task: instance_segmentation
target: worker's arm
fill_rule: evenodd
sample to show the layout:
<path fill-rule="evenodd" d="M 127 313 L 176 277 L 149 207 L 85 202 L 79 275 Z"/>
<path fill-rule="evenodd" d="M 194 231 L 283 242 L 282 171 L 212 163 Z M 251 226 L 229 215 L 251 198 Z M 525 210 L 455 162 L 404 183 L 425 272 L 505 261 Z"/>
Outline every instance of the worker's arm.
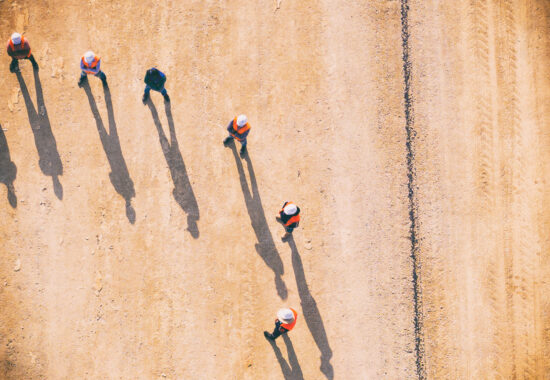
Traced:
<path fill-rule="evenodd" d="M 94 71 L 96 73 L 98 73 L 100 71 L 101 59 L 99 59 L 96 67 L 93 69 L 91 70 Z"/>
<path fill-rule="evenodd" d="M 249 134 L 250 130 L 249 128 L 248 130 L 243 133 L 238 135 L 241 140 L 241 141 L 245 141 L 248 134 Z"/>
<path fill-rule="evenodd" d="M 165 83 L 167 79 L 166 80 L 166 75 L 160 71 L 159 72 L 160 78 L 159 83 L 159 87 L 162 88 L 163 88 Z"/>

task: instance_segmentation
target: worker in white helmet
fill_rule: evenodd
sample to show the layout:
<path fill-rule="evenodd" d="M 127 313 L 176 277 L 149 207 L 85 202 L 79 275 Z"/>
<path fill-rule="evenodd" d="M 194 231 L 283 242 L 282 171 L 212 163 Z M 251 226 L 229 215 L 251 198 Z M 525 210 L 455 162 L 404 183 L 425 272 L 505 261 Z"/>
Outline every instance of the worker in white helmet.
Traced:
<path fill-rule="evenodd" d="M 101 57 L 97 56 L 91 51 L 87 51 L 81 58 L 80 63 L 81 74 L 80 78 L 78 82 L 78 86 L 81 87 L 87 79 L 87 75 L 93 75 L 99 78 L 102 82 L 104 86 L 107 86 L 107 81 L 105 73 L 101 71 L 100 67 L 101 61 Z"/>
<path fill-rule="evenodd" d="M 223 142 L 226 147 L 233 139 L 237 139 L 241 144 L 241 148 L 240 153 L 242 157 L 246 152 L 247 140 L 247 136 L 249 133 L 251 128 L 248 122 L 246 115 L 241 114 L 230 121 L 227 127 L 227 131 L 229 132 L 229 135 Z"/>
<path fill-rule="evenodd" d="M 275 328 L 271 335 L 268 331 L 264 331 L 264 335 L 267 339 L 274 340 L 281 335 L 287 333 L 293 329 L 296 323 L 297 317 L 297 313 L 294 309 L 290 308 L 282 308 L 277 313 L 277 318 L 275 321 Z"/>
<path fill-rule="evenodd" d="M 7 46 L 7 53 L 12 59 L 10 66 L 10 72 L 14 73 L 19 71 L 19 66 L 18 61 L 21 59 L 26 59 L 31 61 L 34 70 L 38 70 L 39 67 L 34 57 L 31 52 L 31 48 L 29 43 L 27 39 L 18 33 L 13 33 L 8 41 Z"/>
<path fill-rule="evenodd" d="M 282 237 L 283 241 L 290 237 L 294 229 L 298 227 L 300 220 L 300 209 L 297 205 L 292 202 L 285 202 L 282 207 L 277 217 L 276 216 L 277 221 L 284 225 L 285 233 Z"/>

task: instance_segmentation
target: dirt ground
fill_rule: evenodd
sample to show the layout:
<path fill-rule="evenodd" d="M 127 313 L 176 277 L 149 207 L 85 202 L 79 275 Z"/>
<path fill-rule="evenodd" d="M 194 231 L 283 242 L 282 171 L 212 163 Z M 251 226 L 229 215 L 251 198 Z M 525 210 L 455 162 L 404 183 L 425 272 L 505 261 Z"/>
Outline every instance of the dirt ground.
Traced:
<path fill-rule="evenodd" d="M 36 74 L 28 61 L 21 62 L 21 74 L 10 74 L 7 54 L 0 61 L 0 311 L 0 379 L 550 379 L 550 3 L 544 0 L 446 1 L 233 0 L 157 1 L 0 0 L 0 36 L 6 41 L 14 30 L 25 33 L 41 68 Z M 225 125 L 238 113 L 247 113 L 252 126 L 247 157 L 239 158 L 238 146 L 224 147 Z M 281 242 L 282 228 L 274 218 L 284 200 L 294 200 L 302 210 L 302 223 L 289 242 Z M 77 86 L 80 56 L 90 48 L 101 57 L 109 88 L 92 76 L 84 89 Z M 143 76 L 152 65 L 167 73 L 170 105 L 153 91 L 151 104 L 142 105 Z M 265 340 L 263 331 L 272 329 L 276 311 L 288 305 L 299 313 L 296 329 L 273 344 Z"/>

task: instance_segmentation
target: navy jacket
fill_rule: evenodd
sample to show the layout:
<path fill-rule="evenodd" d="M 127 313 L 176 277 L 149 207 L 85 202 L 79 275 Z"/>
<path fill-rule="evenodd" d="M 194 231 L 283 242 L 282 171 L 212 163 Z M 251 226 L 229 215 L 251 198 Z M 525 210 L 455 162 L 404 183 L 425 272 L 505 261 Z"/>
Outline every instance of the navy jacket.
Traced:
<path fill-rule="evenodd" d="M 161 91 L 164 87 L 164 85 L 166 81 L 166 77 L 164 73 L 155 68 L 152 68 L 148 70 L 144 79 L 144 82 L 154 90 L 159 91 Z"/>

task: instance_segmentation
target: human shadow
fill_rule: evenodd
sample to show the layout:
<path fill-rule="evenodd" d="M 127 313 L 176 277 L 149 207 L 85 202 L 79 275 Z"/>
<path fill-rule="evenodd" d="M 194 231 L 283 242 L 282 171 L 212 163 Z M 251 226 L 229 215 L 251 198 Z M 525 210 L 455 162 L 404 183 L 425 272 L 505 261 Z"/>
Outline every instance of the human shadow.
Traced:
<path fill-rule="evenodd" d="M 5 184 L 7 188 L 7 197 L 10 204 L 12 208 L 17 208 L 17 199 L 13 183 L 15 181 L 17 170 L 15 163 L 11 159 L 6 137 L 2 128 L 0 124 L 0 182 Z"/>
<path fill-rule="evenodd" d="M 63 174 L 63 166 L 58 152 L 55 138 L 52 131 L 45 103 L 39 74 L 37 70 L 33 70 L 35 83 L 37 102 L 37 110 L 34 106 L 27 87 L 21 73 L 16 71 L 16 76 L 19 82 L 22 94 L 25 102 L 29 120 L 34 137 L 35 143 L 39 157 L 39 166 L 44 175 L 52 177 L 54 192 L 58 199 L 63 199 L 63 188 L 58 177 Z"/>
<path fill-rule="evenodd" d="M 285 343 L 287 349 L 288 357 L 288 363 L 284 358 L 280 350 L 277 346 L 275 340 L 267 339 L 271 345 L 283 373 L 285 380 L 304 380 L 303 374 L 291 341 L 287 334 L 283 334 L 282 337 Z"/>
<path fill-rule="evenodd" d="M 193 238 L 197 239 L 199 236 L 199 231 L 197 223 L 200 217 L 198 205 L 187 173 L 185 164 L 179 148 L 179 144 L 176 135 L 170 102 L 165 102 L 165 110 L 167 117 L 170 137 L 169 141 L 162 127 L 157 110 L 150 98 L 147 103 L 152 115 L 155 126 L 159 135 L 159 139 L 164 156 L 169 168 L 174 185 L 173 194 L 175 200 L 187 215 L 187 229 Z"/>
<path fill-rule="evenodd" d="M 330 362 L 332 355 L 332 351 L 329 345 L 328 339 L 320 313 L 315 300 L 310 292 L 306 280 L 303 265 L 292 234 L 286 241 L 291 249 L 292 255 L 292 262 L 303 313 L 307 325 L 321 353 L 321 364 L 320 368 L 322 373 L 329 379 L 334 379 L 334 371 Z"/>
<path fill-rule="evenodd" d="M 284 282 L 281 277 L 284 273 L 283 263 L 277 250 L 266 219 L 261 200 L 253 167 L 249 153 L 245 153 L 244 160 L 246 161 L 251 184 L 251 190 L 249 189 L 246 178 L 242 161 L 237 152 L 235 144 L 232 140 L 228 145 L 232 150 L 236 163 L 239 175 L 240 182 L 250 220 L 258 242 L 255 246 L 257 252 L 264 261 L 273 271 L 275 275 L 275 281 L 277 292 L 281 299 L 286 299 L 288 291 Z"/>
<path fill-rule="evenodd" d="M 106 130 L 95 101 L 89 84 L 87 81 L 82 85 L 88 98 L 92 113 L 96 122 L 100 139 L 111 169 L 109 176 L 111 182 L 116 192 L 120 194 L 125 200 L 126 211 L 126 215 L 131 224 L 135 223 L 135 211 L 131 203 L 132 198 L 135 197 L 135 193 L 134 184 L 130 176 L 121 148 L 116 125 L 110 91 L 107 85 L 103 87 L 108 116 L 109 132 Z"/>

